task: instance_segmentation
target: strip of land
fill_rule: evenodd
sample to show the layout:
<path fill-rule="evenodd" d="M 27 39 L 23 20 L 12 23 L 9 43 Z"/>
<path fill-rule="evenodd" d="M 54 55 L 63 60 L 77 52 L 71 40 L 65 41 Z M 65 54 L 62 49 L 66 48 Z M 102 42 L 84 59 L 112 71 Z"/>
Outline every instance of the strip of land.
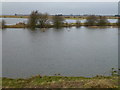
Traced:
<path fill-rule="evenodd" d="M 68 23 L 70 24 L 65 24 L 61 27 L 78 27 L 78 28 L 82 26 L 94 28 L 103 28 L 112 27 L 110 26 L 114 27 L 118 27 L 118 25 L 114 23 L 110 23 L 109 25 L 99 26 L 101 25 L 90 26 L 83 24 L 85 23 L 80 23 L 82 24 L 78 26 L 78 25 L 75 24 L 77 23 Z M 19 23 L 15 25 L 6 25 L 5 28 L 27 28 L 27 25 L 25 24 L 19 24 Z M 54 25 L 48 25 L 44 28 L 54 28 Z M 39 27 L 38 26 L 38 28 L 39 28 Z"/>
<path fill-rule="evenodd" d="M 118 27 L 118 22 L 114 23 L 107 22 L 107 19 L 118 19 L 118 17 L 115 16 L 104 16 L 104 18 L 102 20 L 100 16 L 91 16 L 91 17 L 90 16 L 62 16 L 62 18 L 60 18 L 59 20 L 61 19 L 75 19 L 76 20 L 76 23 L 68 23 L 68 22 L 65 22 L 63 23 L 63 21 L 58 21 L 59 23 L 61 23 L 61 27 L 73 27 L 73 26 L 80 27 L 80 26 L 87 26 L 87 27 L 108 27 L 108 26 L 112 26 L 112 27 Z M 29 27 L 32 27 L 34 24 L 31 25 L 28 25 L 22 22 L 16 23 L 15 25 L 6 25 L 3 23 L 4 25 L 1 26 L 0 27 L 2 27 L 3 26 L 3 28 L 27 28 L 29 26 Z M 56 25 L 55 24 L 53 25 L 53 24 L 45 24 L 44 26 L 42 23 L 41 25 L 37 25 L 35 26 L 36 28 L 53 28 L 59 25 Z M 90 21 L 92 19 L 92 21 L 94 20 L 96 20 L 96 21 L 93 21 L 96 22 L 97 21 L 98 22 L 97 20 L 101 19 L 101 21 L 99 23 L 93 23 L 93 22 L 86 23 L 86 22 L 85 23 L 82 23 L 80 21 L 77 21 L 77 20 L 80 20 L 80 19 L 87 19 L 89 17 L 90 20 L 87 20 Z M 0 17 L 3 17 L 3 18 L 29 18 L 30 16 L 14 16 L 14 15 L 6 15 L 6 16 L 0 16 Z M 48 18 L 47 19 L 50 19 L 50 20 L 53 19 L 53 16 L 50 15 L 48 15 Z M 44 18 L 42 18 L 43 20 Z M 93 23 L 92 25 L 91 23 Z M 41 25 L 43 25 L 42 27 Z M 3 20 L 5 22 L 5 21 Z M 43 16 L 44 16 L 44 15 Z M 57 17 L 58 18 L 58 17 Z M 33 19 L 33 18 L 32 18 Z M 45 23 L 45 22 L 44 22 Z"/>
<path fill-rule="evenodd" d="M 5 88 L 118 88 L 118 77 L 116 76 L 98 76 L 90 78 L 80 77 L 73 77 L 57 76 L 42 76 L 38 75 L 27 79 L 19 79 L 3 78 L 2 81 L 2 87 Z"/>
<path fill-rule="evenodd" d="M 29 18 L 29 15 L 1 15 L 0 18 Z M 76 19 L 74 20 L 79 19 L 85 19 L 89 16 L 62 16 L 66 19 Z M 106 17 L 108 19 L 118 19 L 120 17 L 116 16 L 103 16 Z M 49 18 L 53 17 L 51 16 L 53 15 L 49 15 Z"/>

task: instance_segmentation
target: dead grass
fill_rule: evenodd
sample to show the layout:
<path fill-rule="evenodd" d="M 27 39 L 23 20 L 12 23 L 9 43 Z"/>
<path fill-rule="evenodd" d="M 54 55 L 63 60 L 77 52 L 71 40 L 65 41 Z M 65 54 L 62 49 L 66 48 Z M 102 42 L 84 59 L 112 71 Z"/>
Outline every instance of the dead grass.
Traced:
<path fill-rule="evenodd" d="M 3 88 L 118 88 L 118 78 L 117 76 L 113 77 L 95 77 L 91 78 L 77 77 L 71 77 L 55 76 L 38 76 L 40 75 L 26 79 L 17 79 L 3 78 L 2 85 Z"/>

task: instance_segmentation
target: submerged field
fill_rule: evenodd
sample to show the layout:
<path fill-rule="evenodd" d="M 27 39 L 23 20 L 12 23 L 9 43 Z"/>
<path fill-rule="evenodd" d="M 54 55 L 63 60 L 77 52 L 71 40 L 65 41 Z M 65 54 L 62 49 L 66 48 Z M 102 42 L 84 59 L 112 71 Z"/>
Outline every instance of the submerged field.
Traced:
<path fill-rule="evenodd" d="M 39 76 L 35 76 L 27 79 L 17 79 L 3 78 L 2 81 L 2 87 L 5 88 L 118 88 L 118 77 L 116 76 L 112 77 L 114 76 L 104 77 L 106 76 L 98 76 L 90 78 L 80 77 L 73 77 L 57 76 L 43 76 L 37 75 Z"/>

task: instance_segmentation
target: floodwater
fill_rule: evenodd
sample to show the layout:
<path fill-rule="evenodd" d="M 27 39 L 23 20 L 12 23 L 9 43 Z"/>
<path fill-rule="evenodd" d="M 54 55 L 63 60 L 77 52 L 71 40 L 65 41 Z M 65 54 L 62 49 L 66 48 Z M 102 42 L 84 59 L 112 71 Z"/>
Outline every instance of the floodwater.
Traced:
<path fill-rule="evenodd" d="M 111 68 L 116 68 L 118 65 L 118 30 L 119 29 L 110 27 L 108 28 L 93 28 L 81 27 L 79 28 L 73 27 L 71 28 L 66 28 L 58 29 L 50 28 L 45 30 L 47 31 L 43 32 L 42 33 L 41 29 L 31 30 L 27 29 L 9 28 L 2 31 L 2 69 L 2 73 L 3 77 L 8 77 L 17 78 L 24 77 L 24 78 L 40 74 L 41 75 L 50 75 L 59 74 L 65 76 L 82 76 L 89 77 L 97 75 L 110 75 L 111 71 Z"/>

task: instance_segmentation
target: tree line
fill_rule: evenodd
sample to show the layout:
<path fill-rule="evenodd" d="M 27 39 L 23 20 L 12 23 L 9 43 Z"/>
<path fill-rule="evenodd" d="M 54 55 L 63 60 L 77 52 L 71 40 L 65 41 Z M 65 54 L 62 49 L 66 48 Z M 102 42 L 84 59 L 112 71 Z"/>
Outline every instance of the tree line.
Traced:
<path fill-rule="evenodd" d="M 55 15 L 50 18 L 49 19 L 49 14 L 45 13 L 45 14 L 40 13 L 37 11 L 32 11 L 28 20 L 28 27 L 31 28 L 37 28 L 35 27 L 41 28 L 54 27 L 59 28 L 65 26 L 69 26 L 67 27 L 71 26 L 73 25 L 71 25 L 67 22 L 65 22 L 65 20 L 63 16 L 61 15 Z M 82 23 L 78 20 L 76 20 L 76 22 L 74 26 L 78 27 L 83 26 L 107 26 L 111 25 L 111 24 L 105 16 L 99 16 L 91 15 L 87 17 L 85 23 Z M 119 21 L 114 24 L 115 25 L 119 26 L 120 24 L 119 20 L 117 20 Z M 112 24 L 113 26 L 113 23 Z"/>
<path fill-rule="evenodd" d="M 30 15 L 29 16 L 27 24 L 26 23 L 25 27 L 34 29 L 35 28 L 46 28 L 53 27 L 57 28 L 66 27 L 77 26 L 75 27 L 86 26 L 114 26 L 112 25 L 120 26 L 120 19 L 119 17 L 118 22 L 114 23 L 110 23 L 106 17 L 104 16 L 99 16 L 91 15 L 87 17 L 85 22 L 83 23 L 82 24 L 80 20 L 76 20 L 76 24 L 75 22 L 74 25 L 70 23 L 66 22 L 65 21 L 64 17 L 61 15 L 57 15 L 51 16 L 47 13 L 41 13 L 36 10 L 37 11 L 32 11 Z M 2 28 L 6 28 L 6 23 L 3 19 L 1 24 Z"/>
<path fill-rule="evenodd" d="M 51 26 L 51 25 L 57 28 L 63 27 L 62 26 L 64 22 L 64 18 L 62 16 L 58 15 L 53 16 L 50 20 L 49 15 L 50 14 L 44 13 L 40 13 L 37 11 L 32 11 L 29 18 L 28 19 L 28 27 L 31 28 L 37 28 L 35 27 L 42 28 L 46 28 Z"/>

